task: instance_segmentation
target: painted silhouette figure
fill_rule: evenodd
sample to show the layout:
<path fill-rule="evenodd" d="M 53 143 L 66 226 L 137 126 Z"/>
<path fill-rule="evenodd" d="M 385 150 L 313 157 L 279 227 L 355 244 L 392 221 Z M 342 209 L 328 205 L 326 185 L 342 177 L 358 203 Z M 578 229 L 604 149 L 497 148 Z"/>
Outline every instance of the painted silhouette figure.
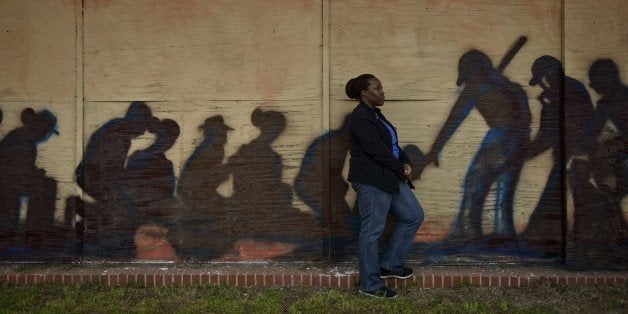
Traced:
<path fill-rule="evenodd" d="M 230 172 L 223 162 L 225 155 L 225 145 L 227 141 L 227 132 L 234 129 L 226 125 L 221 114 L 206 119 L 204 123 L 199 128 L 203 133 L 203 140 L 190 156 L 184 166 L 178 181 L 177 192 L 178 198 L 186 205 L 178 211 L 180 223 L 175 232 L 175 237 L 178 244 L 179 254 L 190 257 L 200 257 L 206 259 L 218 258 L 233 247 L 234 239 L 231 238 L 231 222 L 226 217 L 230 200 L 217 192 L 218 187 L 229 179 Z"/>
<path fill-rule="evenodd" d="M 31 246 L 45 243 L 45 233 L 53 228 L 55 221 L 55 205 L 57 190 L 57 183 L 55 179 L 47 176 L 45 170 L 37 167 L 36 162 L 38 145 L 46 141 L 54 134 L 59 134 L 56 130 L 57 119 L 50 111 L 46 110 L 36 112 L 30 107 L 21 112 L 22 126 L 9 132 L 0 142 L 0 203 L 3 207 L 0 211 L 0 231 L 2 235 L 2 241 L 6 244 L 15 246 L 17 234 L 23 232 L 26 236 L 26 245 Z M 23 205 L 27 207 L 27 216 L 22 226 L 19 221 L 20 209 Z"/>
<path fill-rule="evenodd" d="M 223 160 L 225 156 L 224 147 L 227 141 L 227 132 L 234 129 L 225 124 L 222 116 L 218 115 L 206 119 L 203 125 L 199 126 L 203 133 L 203 140 L 190 156 L 184 166 L 178 182 L 177 193 L 180 200 L 193 209 L 208 209 L 214 212 L 222 211 L 226 201 L 216 190 L 220 185 L 228 179 L 229 174 L 223 164 Z"/>
<path fill-rule="evenodd" d="M 289 206 L 292 201 L 292 190 L 291 186 L 281 181 L 282 165 L 281 156 L 275 151 L 271 145 L 286 128 L 286 118 L 282 113 L 275 111 L 263 111 L 258 108 L 253 111 L 251 118 L 253 125 L 259 128 L 261 132 L 259 136 L 241 147 L 234 155 L 229 158 L 228 163 L 234 173 L 234 201 L 238 204 L 248 205 L 257 204 L 274 204 L 282 206 Z"/>
<path fill-rule="evenodd" d="M 350 149 L 348 134 L 349 130 L 350 115 L 346 115 L 340 128 L 329 132 L 317 138 L 309 145 L 294 184 L 295 194 L 313 210 L 317 218 L 322 222 L 324 229 L 323 240 L 323 252 L 329 252 L 332 258 L 345 256 L 348 252 L 349 245 L 356 242 L 359 230 L 359 216 L 357 210 L 352 210 L 344 199 L 350 185 L 344 179 L 342 173 L 347 155 Z M 326 157 L 329 161 L 329 168 L 328 207 L 323 207 L 323 175 L 323 161 Z M 324 156 L 326 151 L 328 156 Z"/>
<path fill-rule="evenodd" d="M 148 148 L 134 152 L 127 161 L 126 193 L 130 199 L 131 204 L 139 211 L 141 223 L 155 223 L 159 225 L 166 225 L 170 221 L 167 217 L 175 197 L 175 179 L 173 163 L 166 157 L 165 152 L 172 148 L 180 133 L 179 125 L 174 120 L 164 119 L 148 128 L 150 132 L 156 134 L 156 141 Z"/>
<path fill-rule="evenodd" d="M 127 176 L 125 165 L 131 144 L 131 140 L 146 132 L 156 119 L 152 115 L 150 108 L 143 102 L 136 101 L 131 103 L 124 117 L 112 119 L 96 131 L 90 138 L 82 160 L 75 172 L 77 182 L 84 192 L 93 198 L 97 203 L 85 204 L 84 214 L 85 224 L 85 253 L 113 257 L 133 256 L 135 248 L 134 235 L 139 223 L 139 212 L 130 203 L 125 191 Z"/>
<path fill-rule="evenodd" d="M 584 127 L 593 115 L 594 108 L 588 92 L 581 82 L 565 75 L 560 61 L 553 57 L 545 55 L 537 59 L 533 64 L 531 70 L 533 76 L 529 83 L 531 87 L 537 85 L 543 89 L 538 98 L 542 106 L 539 130 L 526 153 L 526 160 L 535 157 L 548 149 L 552 149 L 553 165 L 544 190 L 540 199 L 531 216 L 525 229 L 522 234 L 528 248 L 536 249 L 551 254 L 560 254 L 562 247 L 563 196 L 565 189 L 563 185 L 563 170 L 571 158 L 578 156 L 588 158 L 588 153 L 596 148 L 590 146 L 594 141 L 582 141 Z"/>
<path fill-rule="evenodd" d="M 136 138 L 148 130 L 149 126 L 154 120 L 150 109 L 144 102 L 132 102 L 128 109 L 125 117 L 112 119 L 100 128 L 91 136 L 86 148 L 83 158 L 76 170 L 77 183 L 84 191 L 98 202 L 103 203 L 111 203 L 120 197 L 117 182 L 125 176 L 125 166 L 132 139 Z"/>
<path fill-rule="evenodd" d="M 598 135 L 601 131 L 606 121 L 610 120 L 617 129 L 621 136 L 625 138 L 625 134 L 628 122 L 628 118 L 625 112 L 626 107 L 628 104 L 628 87 L 621 82 L 618 66 L 610 59 L 597 59 L 591 66 L 589 72 L 590 85 L 601 97 L 597 103 L 596 112 L 596 118 L 591 126 L 589 131 L 594 135 Z"/>
<path fill-rule="evenodd" d="M 433 163 L 438 166 L 438 154 L 443 150 L 444 146 L 473 108 L 477 109 L 490 128 L 483 140 L 467 172 L 464 182 L 463 197 L 459 214 L 453 226 L 452 239 L 472 241 L 483 238 L 482 221 L 482 211 L 487 195 L 494 182 L 497 186 L 494 233 L 502 237 L 515 237 L 513 217 L 513 199 L 529 140 L 530 128 L 530 115 L 526 94 L 520 86 L 510 81 L 494 69 L 491 61 L 486 54 L 477 50 L 470 50 L 460 57 L 458 69 L 459 73 L 457 86 L 465 85 L 463 89 L 426 157 L 426 165 Z"/>
<path fill-rule="evenodd" d="M 286 128 L 286 118 L 282 113 L 275 111 L 263 111 L 258 108 L 253 111 L 251 118 L 253 125 L 260 129 L 260 135 L 249 143 L 244 145 L 232 156 L 228 160 L 228 166 L 233 175 L 234 192 L 233 197 L 234 206 L 230 209 L 229 214 L 235 229 L 232 234 L 238 239 L 259 239 L 267 241 L 291 242 L 297 245 L 296 251 L 312 254 L 311 246 L 316 240 L 320 240 L 321 226 L 312 215 L 300 211 L 291 205 L 293 196 L 291 186 L 282 181 L 282 157 L 273 149 L 272 144 Z"/>
<path fill-rule="evenodd" d="M 589 269 L 604 268 L 614 268 L 623 269 L 628 261 L 628 250 L 626 246 L 626 222 L 623 215 L 621 202 L 626 194 L 626 176 L 627 166 L 626 157 L 628 153 L 625 134 L 626 120 L 625 108 L 628 103 L 628 88 L 621 83 L 618 68 L 611 59 L 598 59 L 592 65 L 589 71 L 590 86 L 601 96 L 595 109 L 595 114 L 585 129 L 582 142 L 592 142 L 599 139 L 596 149 L 591 151 L 590 160 L 576 159 L 572 161 L 568 176 L 574 203 L 573 237 L 569 243 L 568 251 L 572 254 L 568 261 L 568 267 Z M 612 123 L 616 130 L 603 130 L 608 121 Z"/>
<path fill-rule="evenodd" d="M 624 269 L 628 261 L 628 249 L 626 245 L 627 240 L 625 231 L 626 223 L 623 217 L 621 205 L 615 197 L 610 196 L 595 181 L 591 180 L 590 174 L 595 170 L 591 162 L 581 159 L 574 159 L 567 177 L 572 191 L 574 206 L 573 238 L 569 239 L 567 250 L 570 255 L 567 261 L 567 266 L 576 269 Z"/>
<path fill-rule="evenodd" d="M 596 156 L 594 174 L 600 188 L 609 193 L 609 197 L 615 197 L 620 201 L 628 189 L 628 164 L 627 160 L 628 150 L 626 131 L 628 124 L 628 115 L 625 110 L 628 106 L 628 87 L 621 82 L 618 66 L 610 59 L 598 59 L 591 66 L 589 72 L 590 85 L 601 97 L 598 101 L 595 110 L 595 117 L 588 123 L 586 131 L 587 139 L 594 139 L 601 136 L 604 126 L 610 121 L 617 130 L 615 135 L 603 140 L 602 147 Z"/>

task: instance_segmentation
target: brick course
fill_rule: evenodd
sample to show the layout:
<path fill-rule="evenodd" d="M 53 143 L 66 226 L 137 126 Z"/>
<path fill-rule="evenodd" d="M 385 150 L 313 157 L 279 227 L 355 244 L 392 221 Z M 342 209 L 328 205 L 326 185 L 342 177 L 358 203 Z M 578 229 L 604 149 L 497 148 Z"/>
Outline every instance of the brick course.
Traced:
<path fill-rule="evenodd" d="M 340 271 L 321 268 L 304 270 L 285 268 L 280 265 L 255 267 L 232 264 L 217 267 L 193 268 L 182 268 L 170 265 L 158 269 L 148 266 L 134 266 L 130 268 L 106 268 L 86 269 L 80 268 L 59 270 L 54 267 L 29 270 L 19 270 L 17 266 L 7 265 L 0 272 L 0 283 L 12 283 L 20 285 L 42 284 L 52 282 L 60 284 L 98 283 L 105 286 L 120 286 L 135 284 L 146 287 L 158 287 L 176 285 L 227 285 L 241 287 L 264 286 L 308 286 L 330 288 L 355 289 L 359 280 L 357 270 L 350 268 Z M 571 272 L 557 268 L 546 268 L 539 270 L 537 274 L 531 273 L 535 268 L 503 268 L 495 267 L 477 272 L 474 268 L 456 267 L 452 268 L 442 267 L 417 267 L 413 276 L 407 279 L 387 278 L 384 283 L 390 287 L 399 288 L 411 285 L 426 288 L 451 288 L 463 285 L 493 287 L 516 288 L 543 282 L 557 285 L 577 286 L 625 285 L 628 272 Z"/>

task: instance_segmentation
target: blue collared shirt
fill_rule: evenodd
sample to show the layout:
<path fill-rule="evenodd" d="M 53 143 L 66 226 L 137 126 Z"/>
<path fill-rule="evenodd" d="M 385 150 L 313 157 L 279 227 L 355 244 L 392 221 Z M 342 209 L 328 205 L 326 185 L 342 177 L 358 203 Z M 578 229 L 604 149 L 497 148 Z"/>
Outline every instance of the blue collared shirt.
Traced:
<path fill-rule="evenodd" d="M 379 119 L 389 131 L 391 137 L 392 147 L 392 152 L 394 156 L 398 159 L 399 159 L 399 155 L 398 140 L 395 132 L 392 126 L 390 125 L 382 119 Z"/>

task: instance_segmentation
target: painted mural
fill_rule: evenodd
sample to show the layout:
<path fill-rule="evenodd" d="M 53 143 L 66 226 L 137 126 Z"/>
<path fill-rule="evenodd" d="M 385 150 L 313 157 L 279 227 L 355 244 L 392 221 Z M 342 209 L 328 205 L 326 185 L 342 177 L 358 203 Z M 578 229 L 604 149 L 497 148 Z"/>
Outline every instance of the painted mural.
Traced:
<path fill-rule="evenodd" d="M 293 193 L 292 186 L 282 182 L 282 164 L 280 156 L 271 145 L 286 129 L 286 118 L 282 113 L 272 110 L 256 109 L 251 113 L 251 123 L 260 130 L 260 135 L 241 147 L 223 163 L 226 132 L 234 130 L 226 124 L 220 115 L 207 118 L 201 127 L 204 137 L 202 142 L 187 160 L 179 180 L 178 194 L 185 204 L 180 210 L 183 221 L 175 230 L 174 242 L 182 257 L 202 259 L 213 258 L 236 259 L 249 258 L 260 259 L 320 259 L 322 237 L 320 222 L 314 215 L 301 212 L 292 206 Z M 232 178 L 233 194 L 227 197 L 220 194 L 216 189 L 230 177 Z"/>
<path fill-rule="evenodd" d="M 357 204 L 346 179 L 350 117 L 343 108 L 331 112 L 328 120 L 307 114 L 320 111 L 318 89 L 305 83 L 319 84 L 319 35 L 292 35 L 293 15 L 273 14 L 258 27 L 241 21 L 258 18 L 257 12 L 234 19 L 238 27 L 220 29 L 225 20 L 218 13 L 210 26 L 221 30 L 207 43 L 182 31 L 201 20 L 191 4 L 169 19 L 190 22 L 153 29 L 132 18 L 129 45 L 141 43 L 146 46 L 111 49 L 106 44 L 116 36 L 88 26 L 109 22 L 107 13 L 87 22 L 86 34 L 104 36 L 103 42 L 85 39 L 85 90 L 98 90 L 83 97 L 94 108 L 83 121 L 46 105 L 33 97 L 28 104 L 0 103 L 0 259 L 4 261 L 149 261 L 355 261 L 359 222 Z M 417 234 L 410 260 L 428 263 L 522 262 L 561 263 L 573 268 L 626 268 L 628 253 L 625 209 L 627 182 L 626 112 L 628 89 L 620 77 L 626 66 L 607 57 L 589 60 L 588 77 L 569 76 L 557 55 L 526 51 L 530 45 L 545 45 L 540 34 L 519 37 L 512 31 L 514 43 L 502 35 L 490 45 L 479 42 L 451 49 L 444 58 L 455 71 L 426 69 L 421 82 L 407 79 L 399 89 L 424 85 L 441 87 L 419 101 L 394 89 L 390 102 L 428 103 L 402 113 L 401 127 L 418 127 L 409 121 L 432 115 L 427 123 L 436 130 L 433 134 L 404 132 L 404 151 L 412 159 L 417 198 L 423 205 L 428 184 L 431 191 L 461 190 L 437 196 L 458 203 L 444 214 L 426 205 L 426 217 L 439 216 L 440 221 L 427 221 L 421 232 L 434 229 L 433 234 Z M 83 153 L 71 166 L 69 183 L 43 160 L 62 148 L 49 144 L 51 139 L 82 143 L 75 135 L 57 131 L 71 122 L 87 124 Z M 136 75 L 111 69 L 138 69 L 132 59 L 154 57 L 169 68 L 159 73 L 151 62 L 151 77 L 160 77 L 160 82 L 147 85 L 108 78 L 111 74 Z M 540 192 L 517 204 L 515 197 L 532 184 L 523 180 L 532 162 L 538 168 L 544 155 Z M 216 61 L 187 56 L 198 49 L 211 58 L 228 60 L 212 68 L 210 92 L 199 91 L 207 73 L 186 79 L 186 73 L 206 71 L 201 65 Z M 479 133 L 479 145 L 468 145 L 469 159 L 443 162 L 462 149 L 455 140 L 469 136 L 468 130 Z M 434 37 L 425 45 L 406 40 L 402 31 L 391 47 L 399 51 L 421 45 L 421 58 L 437 58 L 429 49 Z M 435 186 L 433 170 L 461 173 L 461 182 L 446 182 L 455 188 Z M 320 22 L 320 5 L 295 5 L 289 9 Z M 151 37 L 162 32 L 184 36 L 191 46 L 175 44 L 178 35 L 152 46 Z M 119 4 L 114 1 L 96 5 L 86 1 L 86 16 Z M 292 59 L 299 50 L 317 52 L 297 60 L 276 59 L 283 48 Z M 180 57 L 198 62 L 179 68 L 164 60 Z M 316 75 L 290 70 L 300 64 L 315 64 Z M 397 60 L 373 62 L 374 69 L 383 71 Z M 423 108 L 447 100 L 446 107 L 437 113 Z M 313 44 L 287 45 L 300 37 L 314 38 Z M 390 216 L 382 242 L 388 238 L 396 217 Z M 200 5 L 202 14 L 213 15 L 213 5 Z M 332 23 L 331 28 L 340 36 L 349 31 Z M 113 115 L 106 106 L 118 108 L 122 104 L 124 111 Z M 382 18 L 393 21 L 396 13 L 386 11 Z M 178 90 L 174 101 L 168 96 L 173 85 Z M 99 57 L 111 55 L 111 68 Z M 170 70 L 180 80 L 160 75 Z M 332 95 L 337 72 L 330 79 Z M 510 47 L 500 55 L 495 47 Z M 282 7 L 282 2 L 272 2 L 272 8 Z M 13 95 L 3 89 L 0 98 Z M 230 47 L 228 53 L 214 47 Z M 107 99 L 107 92 L 120 94 Z M 156 5 L 152 14 L 162 12 Z"/>
<path fill-rule="evenodd" d="M 524 91 L 495 70 L 490 59 L 482 51 L 473 50 L 466 52 L 460 59 L 457 86 L 464 84 L 464 88 L 432 147 L 426 156 L 426 164 L 438 164 L 438 155 L 460 124 L 473 108 L 477 109 L 488 124 L 489 129 L 469 168 L 465 179 L 463 197 L 459 215 L 452 231 L 452 237 L 467 240 L 481 240 L 483 237 L 481 225 L 481 213 L 486 196 L 494 182 L 497 186 L 497 201 L 494 208 L 496 217 L 493 234 L 498 237 L 511 237 L 515 236 L 512 212 L 513 197 L 523 162 L 523 155 L 528 146 L 530 129 L 530 116 L 527 99 Z"/>
<path fill-rule="evenodd" d="M 0 141 L 0 202 L 2 210 L 0 210 L 0 239 L 2 247 L 1 255 L 4 260 L 22 260 L 32 258 L 45 258 L 45 251 L 52 249 L 58 251 L 60 255 L 65 255 L 74 250 L 75 235 L 71 232 L 71 221 L 66 219 L 62 224 L 55 223 L 55 202 L 57 194 L 57 181 L 46 174 L 46 170 L 38 167 L 36 162 L 38 155 L 38 146 L 43 145 L 52 136 L 58 136 L 57 125 L 57 119 L 53 113 L 47 110 L 37 111 L 31 108 L 26 108 L 21 112 L 20 119 L 23 125 L 7 133 Z M 21 215 L 23 208 L 26 215 Z"/>
<path fill-rule="evenodd" d="M 628 253 L 627 248 L 626 220 L 622 213 L 622 200 L 627 194 L 628 152 L 627 139 L 625 135 L 626 111 L 628 104 L 628 88 L 620 80 L 618 67 L 612 59 L 597 59 L 591 66 L 588 73 L 591 88 L 601 96 L 593 112 L 587 111 L 589 115 L 585 126 L 580 132 L 577 145 L 586 150 L 588 159 L 573 158 L 567 169 L 567 180 L 572 190 L 575 208 L 574 219 L 574 239 L 568 239 L 567 252 L 573 252 L 576 258 L 566 260 L 568 265 L 579 268 L 588 268 L 593 266 L 613 268 L 626 266 Z M 607 122 L 615 127 L 607 129 Z M 566 99 L 565 106 L 570 103 Z"/>
<path fill-rule="evenodd" d="M 294 184 L 295 192 L 299 198 L 312 208 L 323 228 L 323 254 L 329 254 L 331 259 L 341 259 L 349 255 L 354 255 L 357 251 L 357 239 L 359 232 L 359 216 L 357 208 L 352 208 L 344 198 L 350 187 L 343 174 L 346 159 L 350 149 L 348 137 L 350 119 L 350 115 L 346 115 L 340 127 L 317 138 L 309 145 Z M 327 159 L 329 170 L 323 168 L 325 159 Z M 328 180 L 328 188 L 321 182 Z"/>
<path fill-rule="evenodd" d="M 280 156 L 271 145 L 286 129 L 286 117 L 279 111 L 255 109 L 249 119 L 261 133 L 224 162 L 227 133 L 234 131 L 219 114 L 208 118 L 197 128 L 204 138 L 186 161 L 179 177 L 175 178 L 174 165 L 165 155 L 178 139 L 181 130 L 175 120 L 154 118 L 149 104 L 137 101 L 130 104 L 124 117 L 111 119 L 90 136 L 83 158 L 76 169 L 76 181 L 88 198 L 72 197 L 67 199 L 67 218 L 63 224 L 54 223 L 56 180 L 36 166 L 37 148 L 51 136 L 62 136 L 56 130 L 56 117 L 48 110 L 36 111 L 27 107 L 21 114 L 22 126 L 7 133 L 0 143 L 3 260 L 37 256 L 37 250 L 55 250 L 66 258 L 72 254 L 115 259 L 156 259 L 239 260 L 245 257 L 237 249 L 247 246 L 251 258 L 319 260 L 327 255 L 333 260 L 343 260 L 354 255 L 359 225 L 356 212 L 344 199 L 349 187 L 342 173 L 348 153 L 346 132 L 351 116 L 346 116 L 341 126 L 315 139 L 308 147 L 293 186 L 281 182 L 282 165 Z M 619 81 L 618 66 L 610 59 L 595 60 L 590 69 L 591 87 L 602 96 L 595 107 L 583 83 L 565 75 L 559 60 L 550 56 L 541 56 L 532 64 L 529 86 L 539 86 L 538 105 L 542 107 L 538 133 L 530 138 L 530 117 L 528 99 L 520 86 L 506 78 L 480 50 L 471 50 L 460 56 L 457 85 L 464 87 L 429 152 L 425 155 L 414 145 L 405 146 L 416 165 L 415 181 L 427 165 L 439 165 L 438 156 L 458 127 L 474 107 L 490 127 L 467 170 L 458 217 L 452 222 L 450 234 L 444 241 L 427 245 L 418 243 L 417 250 L 441 258 L 453 255 L 493 254 L 561 258 L 566 243 L 567 249 L 582 252 L 582 257 L 572 261 L 574 267 L 584 267 L 604 257 L 604 267 L 616 267 L 625 263 L 625 222 L 621 210 L 621 201 L 626 193 L 626 148 L 623 110 L 628 99 L 628 89 Z M 553 163 L 544 189 L 522 233 L 516 234 L 513 221 L 513 197 L 523 163 L 547 150 L 551 151 Z M 564 201 L 566 185 L 572 190 L 575 204 L 574 240 L 564 239 Z M 485 200 L 491 189 L 496 194 L 494 222 L 481 221 Z M 155 134 L 154 142 L 145 149 L 130 152 L 131 140 L 146 132 Z M 292 206 L 293 196 L 300 197 L 314 212 L 305 214 Z M 231 177 L 234 189 L 232 196 L 223 196 L 216 190 Z M 485 234 L 481 225 L 492 222 L 493 233 Z M 617 128 L 608 130 L 602 129 L 608 120 Z M 20 219 L 21 208 L 26 208 L 26 218 Z M 322 169 L 326 157 L 329 170 Z M 329 186 L 321 184 L 326 175 Z M 77 222 L 72 229 L 72 214 Z"/>

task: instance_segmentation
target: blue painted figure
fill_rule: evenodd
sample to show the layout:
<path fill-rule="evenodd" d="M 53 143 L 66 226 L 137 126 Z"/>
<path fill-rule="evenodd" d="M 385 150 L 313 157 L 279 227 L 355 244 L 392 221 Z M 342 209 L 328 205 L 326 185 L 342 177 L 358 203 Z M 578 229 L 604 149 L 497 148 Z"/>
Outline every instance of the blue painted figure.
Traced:
<path fill-rule="evenodd" d="M 530 115 L 526 94 L 520 86 L 510 81 L 494 69 L 491 61 L 486 54 L 477 50 L 471 50 L 462 55 L 459 61 L 457 85 L 464 87 L 430 150 L 426 155 L 426 165 L 432 163 L 439 165 L 438 156 L 448 141 L 473 108 L 477 109 L 488 125 L 489 129 L 483 140 L 470 165 L 465 178 L 462 202 L 458 216 L 453 226 L 452 239 L 463 241 L 479 240 L 483 238 L 482 211 L 488 193 L 493 184 L 497 184 L 496 195 L 494 232 L 496 236 L 510 238 L 515 236 L 513 216 L 513 198 L 524 159 L 524 154 L 528 146 L 530 130 Z"/>

